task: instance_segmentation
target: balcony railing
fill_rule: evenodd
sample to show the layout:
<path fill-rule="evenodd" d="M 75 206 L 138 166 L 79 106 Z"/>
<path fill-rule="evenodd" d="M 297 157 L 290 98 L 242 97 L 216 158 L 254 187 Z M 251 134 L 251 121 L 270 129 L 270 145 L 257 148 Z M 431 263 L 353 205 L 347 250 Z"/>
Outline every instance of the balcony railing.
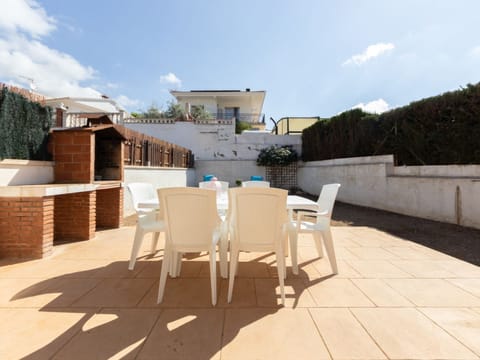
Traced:
<path fill-rule="evenodd" d="M 237 120 L 245 122 L 252 124 L 261 124 L 265 122 L 264 114 L 252 113 L 240 113 L 235 116 L 218 113 L 216 114 L 209 114 L 209 116 L 195 118 L 191 117 L 184 116 L 180 118 L 175 119 L 169 118 L 125 118 L 123 123 L 135 123 L 170 124 L 177 122 L 183 122 L 187 121 L 192 122 L 196 124 L 210 124 L 214 125 L 221 124 L 223 125 L 228 124 L 233 124 Z"/>

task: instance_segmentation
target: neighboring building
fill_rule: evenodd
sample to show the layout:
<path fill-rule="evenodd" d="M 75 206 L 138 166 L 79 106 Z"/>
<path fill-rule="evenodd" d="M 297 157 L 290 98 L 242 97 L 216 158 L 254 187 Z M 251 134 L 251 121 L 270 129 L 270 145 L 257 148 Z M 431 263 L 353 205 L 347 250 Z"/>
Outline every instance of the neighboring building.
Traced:
<path fill-rule="evenodd" d="M 275 125 L 275 126 L 272 130 L 272 134 L 284 135 L 301 134 L 304 129 L 312 125 L 321 119 L 319 117 L 284 117 L 279 120 Z"/>
<path fill-rule="evenodd" d="M 46 99 L 44 103 L 54 109 L 54 117 L 53 121 L 56 127 L 77 127 L 87 125 L 87 119 L 100 116 L 107 115 L 114 124 L 122 124 L 127 115 L 126 111 L 119 106 L 115 101 L 105 96 L 98 98 L 92 98 L 70 97 L 54 98 Z"/>
<path fill-rule="evenodd" d="M 195 114 L 197 110 L 202 110 L 208 113 L 211 120 L 234 120 L 243 121 L 249 123 L 254 129 L 263 130 L 265 126 L 264 116 L 262 110 L 266 92 L 264 91 L 251 91 L 247 88 L 245 91 L 235 90 L 203 90 L 181 91 L 170 91 L 177 101 L 185 110 L 186 114 Z M 200 121 L 205 119 L 195 119 Z"/>

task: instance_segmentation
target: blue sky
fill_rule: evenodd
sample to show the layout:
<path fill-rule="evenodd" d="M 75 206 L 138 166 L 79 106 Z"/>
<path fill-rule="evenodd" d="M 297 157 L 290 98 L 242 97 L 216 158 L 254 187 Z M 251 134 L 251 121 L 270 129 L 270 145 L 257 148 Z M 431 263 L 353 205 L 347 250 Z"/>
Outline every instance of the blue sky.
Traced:
<path fill-rule="evenodd" d="M 329 117 L 356 106 L 379 112 L 480 81 L 480 0 L 377 0 L 340 0 L 334 1 L 312 0 L 271 0 L 213 1 L 97 0 L 68 1 L 60 0 L 3 0 L 0 15 L 0 81 L 27 87 L 33 82 L 37 92 L 51 96 L 97 96 L 105 94 L 119 102 L 129 111 L 145 110 L 153 103 L 164 108 L 171 97 L 167 90 L 238 89 L 267 90 L 264 108 L 266 117 L 307 116 Z"/>

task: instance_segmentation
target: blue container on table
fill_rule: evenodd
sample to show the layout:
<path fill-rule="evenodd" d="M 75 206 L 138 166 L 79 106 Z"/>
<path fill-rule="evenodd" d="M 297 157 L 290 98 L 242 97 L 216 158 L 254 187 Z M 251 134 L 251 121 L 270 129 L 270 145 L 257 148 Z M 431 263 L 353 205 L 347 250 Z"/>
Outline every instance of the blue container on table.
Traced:
<path fill-rule="evenodd" d="M 262 181 L 264 180 L 263 176 L 259 176 L 256 175 L 252 176 L 250 178 L 251 181 Z"/>
<path fill-rule="evenodd" d="M 203 181 L 208 181 L 212 180 L 213 177 L 214 179 L 215 175 L 211 174 L 208 174 L 203 176 Z"/>

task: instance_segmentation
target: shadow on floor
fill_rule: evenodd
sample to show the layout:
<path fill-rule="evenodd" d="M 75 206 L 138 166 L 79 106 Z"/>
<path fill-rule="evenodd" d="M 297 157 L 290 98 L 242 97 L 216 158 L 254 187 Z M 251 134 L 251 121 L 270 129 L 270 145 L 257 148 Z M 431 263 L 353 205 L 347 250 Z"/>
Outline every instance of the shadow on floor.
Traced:
<path fill-rule="evenodd" d="M 364 226 L 371 227 L 398 237 L 418 243 L 468 262 L 475 265 L 480 266 L 480 230 L 461 226 L 418 218 L 370 208 L 342 203 L 337 201 L 333 210 L 332 225 L 337 226 Z"/>

